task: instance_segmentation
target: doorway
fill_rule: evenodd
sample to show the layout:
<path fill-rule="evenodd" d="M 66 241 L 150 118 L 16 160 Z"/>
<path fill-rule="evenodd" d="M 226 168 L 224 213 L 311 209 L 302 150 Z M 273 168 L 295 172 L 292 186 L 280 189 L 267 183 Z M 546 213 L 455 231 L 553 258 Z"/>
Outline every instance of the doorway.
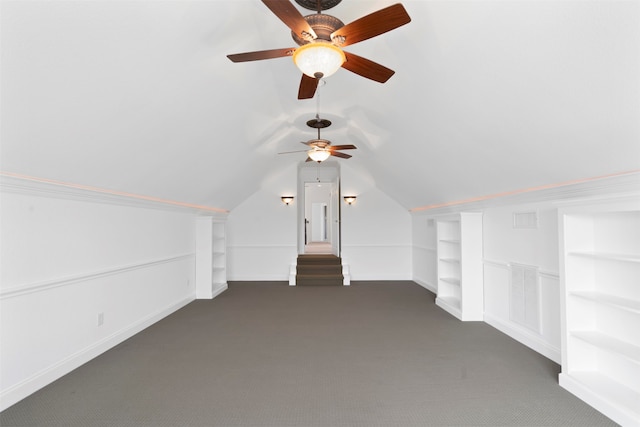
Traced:
<path fill-rule="evenodd" d="M 331 254 L 340 256 L 339 167 L 336 163 L 324 162 L 320 164 L 314 163 L 306 163 L 300 166 L 298 180 L 298 194 L 302 203 L 299 204 L 298 217 L 299 241 L 298 254 Z"/>
<path fill-rule="evenodd" d="M 305 244 L 304 253 L 332 253 L 332 248 L 330 231 L 332 223 L 329 207 L 332 203 L 331 198 L 331 183 L 316 182 L 318 183 L 305 183 Z"/>

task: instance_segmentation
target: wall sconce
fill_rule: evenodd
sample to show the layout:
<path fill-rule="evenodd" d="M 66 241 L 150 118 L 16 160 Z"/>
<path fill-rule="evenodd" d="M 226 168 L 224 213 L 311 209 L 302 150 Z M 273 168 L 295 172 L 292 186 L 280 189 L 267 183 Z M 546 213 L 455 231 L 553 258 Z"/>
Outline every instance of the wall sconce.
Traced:
<path fill-rule="evenodd" d="M 348 205 L 352 205 L 356 200 L 356 196 L 344 196 L 344 200 Z"/>
<path fill-rule="evenodd" d="M 286 205 L 290 205 L 292 202 L 293 204 L 294 196 L 282 196 L 281 198 L 282 202 Z"/>

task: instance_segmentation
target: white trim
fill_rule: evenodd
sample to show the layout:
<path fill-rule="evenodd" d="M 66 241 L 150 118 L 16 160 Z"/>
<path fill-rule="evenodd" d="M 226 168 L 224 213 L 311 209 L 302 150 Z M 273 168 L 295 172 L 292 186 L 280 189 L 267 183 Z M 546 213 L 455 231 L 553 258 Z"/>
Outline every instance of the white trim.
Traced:
<path fill-rule="evenodd" d="M 9 407 L 47 385 L 70 372 L 127 339 L 190 303 L 195 299 L 191 297 L 181 300 L 128 326 L 93 344 L 36 373 L 19 383 L 3 391 L 0 395 L 0 411 Z"/>
<path fill-rule="evenodd" d="M 227 276 L 227 282 L 240 281 L 270 281 L 289 282 L 289 273 L 281 274 L 275 275 L 276 274 L 259 275 L 242 275 L 233 277 Z"/>
<path fill-rule="evenodd" d="M 344 241 L 342 245 L 343 251 L 344 252 L 344 247 L 351 248 L 357 248 L 361 247 L 370 248 L 382 248 L 386 247 L 391 248 L 410 248 L 414 247 L 410 244 L 354 244 L 345 244 Z"/>
<path fill-rule="evenodd" d="M 120 266 L 77 275 L 53 279 L 40 282 L 19 285 L 0 290 L 0 300 L 32 293 L 40 292 L 51 289 L 63 286 L 67 286 L 75 283 L 87 281 L 140 269 L 152 267 L 162 264 L 184 260 L 195 257 L 195 253 L 184 254 L 137 263 Z"/>
<path fill-rule="evenodd" d="M 216 297 L 228 289 L 228 284 L 226 283 L 222 283 L 224 284 L 216 284 L 217 286 L 214 285 L 211 298 L 212 299 Z"/>
<path fill-rule="evenodd" d="M 437 287 L 430 283 L 426 281 L 424 281 L 420 279 L 416 278 L 412 279 L 415 283 L 423 287 L 429 291 L 435 294 L 437 294 Z"/>
<path fill-rule="evenodd" d="M 523 265 L 523 264 L 514 263 L 510 263 L 502 261 L 484 259 L 483 261 L 484 265 L 499 268 L 506 270 L 510 270 L 510 264 L 514 264 Z M 540 277 L 551 279 L 559 280 L 560 277 L 558 272 L 549 271 L 541 270 L 537 270 Z"/>
<path fill-rule="evenodd" d="M 343 286 L 350 286 L 351 282 L 351 277 L 349 267 L 349 265 L 343 263 L 342 266 L 343 282 Z"/>
<path fill-rule="evenodd" d="M 484 265 L 498 268 L 506 270 L 509 270 L 509 263 L 500 261 L 484 259 L 483 261 Z"/>
<path fill-rule="evenodd" d="M 559 385 L 611 419 L 622 426 L 630 426 L 639 425 L 639 418 L 637 407 L 637 392 L 630 391 L 625 394 L 630 395 L 628 405 L 621 404 L 614 398 L 610 398 L 599 393 L 595 393 L 592 387 L 580 380 L 593 381 L 600 383 L 607 380 L 603 378 L 599 381 L 587 372 L 568 374 L 563 372 L 559 374 Z"/>
<path fill-rule="evenodd" d="M 178 201 L 162 199 L 155 197 L 121 192 L 78 184 L 63 182 L 36 177 L 25 176 L 8 172 L 0 172 L 0 191 L 44 197 L 119 205 L 160 210 L 165 210 L 195 213 L 222 219 L 226 218 L 229 212 L 224 209 Z"/>
<path fill-rule="evenodd" d="M 553 346 L 541 339 L 539 335 L 534 334 L 527 330 L 523 327 L 521 328 L 511 324 L 507 323 L 500 319 L 485 312 L 484 317 L 484 321 L 488 324 L 528 347 L 559 364 L 561 363 L 561 352 L 559 348 Z"/>
<path fill-rule="evenodd" d="M 546 271 L 539 270 L 538 272 L 540 277 L 543 278 L 555 280 L 560 280 L 560 276 L 559 273 L 554 272 Z"/>
<path fill-rule="evenodd" d="M 233 245 L 229 244 L 226 248 L 232 249 L 241 248 L 260 249 L 267 248 L 271 249 L 276 248 L 286 248 L 293 249 L 297 251 L 297 246 L 295 245 L 287 244 L 289 245 L 279 244 L 275 244 L 267 245 L 263 244 L 257 245 Z"/>
<path fill-rule="evenodd" d="M 297 264 L 291 264 L 290 266 L 289 279 L 289 286 L 296 286 L 297 266 Z"/>
<path fill-rule="evenodd" d="M 570 203 L 581 202 L 595 198 L 609 198 L 613 195 L 628 195 L 637 194 L 639 189 L 640 171 L 635 170 L 607 176 L 590 178 L 564 183 L 551 184 L 547 186 L 543 186 L 500 194 L 490 195 L 472 199 L 444 203 L 410 209 L 411 215 L 426 215 L 431 216 L 466 211 L 477 211 L 501 206 L 539 203 L 546 202 Z"/>
<path fill-rule="evenodd" d="M 433 252 L 436 252 L 437 250 L 436 248 L 419 245 L 414 245 L 416 244 L 412 245 L 412 248 L 417 249 Z"/>

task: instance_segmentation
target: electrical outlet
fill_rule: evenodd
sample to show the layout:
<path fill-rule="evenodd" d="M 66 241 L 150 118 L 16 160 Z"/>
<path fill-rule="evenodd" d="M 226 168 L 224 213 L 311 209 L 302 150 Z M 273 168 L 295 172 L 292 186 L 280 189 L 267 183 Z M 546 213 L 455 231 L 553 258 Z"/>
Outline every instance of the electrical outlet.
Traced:
<path fill-rule="evenodd" d="M 104 314 L 103 312 L 99 312 L 97 316 L 97 326 L 102 326 L 104 323 Z"/>

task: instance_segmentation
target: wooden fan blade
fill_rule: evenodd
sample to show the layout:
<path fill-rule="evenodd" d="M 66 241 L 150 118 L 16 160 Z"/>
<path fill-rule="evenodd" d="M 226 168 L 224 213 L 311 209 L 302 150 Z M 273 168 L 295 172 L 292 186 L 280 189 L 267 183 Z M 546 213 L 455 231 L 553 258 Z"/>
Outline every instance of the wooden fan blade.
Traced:
<path fill-rule="evenodd" d="M 308 158 L 304 161 L 306 162 L 310 162 L 314 160 L 309 157 L 307 157 Z"/>
<path fill-rule="evenodd" d="M 226 56 L 233 62 L 246 62 L 250 61 L 270 59 L 288 56 L 291 56 L 295 50 L 295 48 L 284 48 L 282 49 L 276 49 L 259 51 L 242 53 L 238 54 L 231 54 Z"/>
<path fill-rule="evenodd" d="M 352 156 L 347 154 L 336 151 L 331 151 L 330 154 L 332 156 L 334 156 L 347 159 L 352 157 Z"/>
<path fill-rule="evenodd" d="M 339 145 L 326 147 L 330 150 L 343 150 L 356 149 L 358 148 L 354 145 L 348 144 L 350 145 Z"/>
<path fill-rule="evenodd" d="M 306 74 L 302 74 L 302 78 L 300 83 L 298 95 L 298 99 L 309 99 L 314 97 L 318 85 L 319 79 L 307 76 Z"/>
<path fill-rule="evenodd" d="M 346 57 L 346 60 L 341 67 L 361 76 L 381 83 L 384 83 L 396 72 L 379 64 L 367 59 L 351 53 L 344 52 Z"/>
<path fill-rule="evenodd" d="M 309 150 L 295 150 L 297 151 L 292 151 L 282 152 L 276 153 L 279 154 L 286 154 L 295 153 L 306 152 Z"/>
<path fill-rule="evenodd" d="M 291 2 L 287 0 L 261 0 L 285 25 L 286 25 L 297 35 L 302 38 L 310 41 L 317 38 L 317 36 L 313 29 Z"/>
<path fill-rule="evenodd" d="M 313 141 L 300 141 L 300 143 L 310 146 L 313 144 Z"/>
<path fill-rule="evenodd" d="M 337 44 L 342 47 L 356 43 L 379 35 L 409 23 L 412 20 L 402 5 L 398 3 L 365 16 L 342 27 L 331 34 L 331 39 Z M 339 38 L 334 40 L 337 36 Z"/>

